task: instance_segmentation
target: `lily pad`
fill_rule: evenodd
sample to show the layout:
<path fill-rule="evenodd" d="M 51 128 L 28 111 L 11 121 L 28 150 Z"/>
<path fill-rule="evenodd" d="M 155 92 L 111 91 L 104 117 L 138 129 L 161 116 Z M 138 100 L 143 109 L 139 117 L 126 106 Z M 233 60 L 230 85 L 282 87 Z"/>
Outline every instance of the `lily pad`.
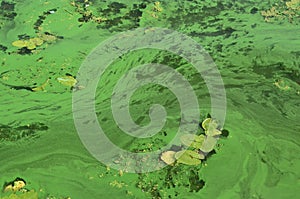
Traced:
<path fill-rule="evenodd" d="M 216 138 L 212 136 L 206 136 L 206 138 L 203 143 L 200 149 L 202 151 L 206 153 L 207 153 L 213 150 L 217 142 L 217 138 Z"/>
<path fill-rule="evenodd" d="M 175 154 L 175 158 L 177 159 L 177 162 L 182 163 L 188 165 L 199 165 L 201 163 L 201 159 L 200 154 L 195 151 L 190 150 L 186 150 L 184 151 L 180 151 Z"/>
<path fill-rule="evenodd" d="M 37 37 L 36 38 L 32 38 L 28 41 L 31 43 L 37 46 L 38 46 L 42 45 L 44 41 L 41 39 Z"/>
<path fill-rule="evenodd" d="M 211 118 L 206 118 L 202 123 L 202 125 L 203 129 L 207 131 L 207 130 L 212 129 L 217 129 L 219 124 L 218 123 L 217 121 Z"/>
<path fill-rule="evenodd" d="M 203 135 L 186 134 L 185 134 L 184 135 L 180 137 L 180 139 L 183 145 L 190 147 L 196 148 L 199 149 L 202 145 L 203 142 L 205 138 L 205 136 Z"/>
<path fill-rule="evenodd" d="M 19 40 L 12 42 L 12 45 L 20 48 L 25 47 L 28 45 L 28 41 L 24 40 Z"/>
<path fill-rule="evenodd" d="M 66 76 L 62 77 L 58 77 L 57 80 L 58 82 L 65 86 L 67 86 L 72 87 L 76 85 L 77 81 L 73 76 Z"/>
<path fill-rule="evenodd" d="M 216 129 L 209 129 L 205 131 L 205 134 L 208 136 L 215 136 L 223 134 L 222 133 L 220 130 Z"/>
<path fill-rule="evenodd" d="M 161 160 L 165 162 L 165 163 L 169 165 L 173 164 L 176 160 L 175 157 L 175 153 L 177 152 L 173 151 L 167 151 L 162 153 L 160 159 L 161 157 Z"/>
<path fill-rule="evenodd" d="M 30 50 L 34 49 L 38 46 L 42 45 L 44 41 L 42 39 L 35 37 L 37 38 L 32 38 L 28 40 L 18 40 L 13 42 L 12 45 L 17 47 L 21 48 L 25 47 Z"/>

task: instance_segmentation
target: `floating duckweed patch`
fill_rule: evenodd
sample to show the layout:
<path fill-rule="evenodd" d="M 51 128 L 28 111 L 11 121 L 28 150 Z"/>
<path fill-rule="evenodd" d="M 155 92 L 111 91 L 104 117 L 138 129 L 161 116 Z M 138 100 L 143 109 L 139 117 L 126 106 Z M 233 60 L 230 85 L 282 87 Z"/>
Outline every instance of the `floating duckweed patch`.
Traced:
<path fill-rule="evenodd" d="M 33 123 L 26 125 L 20 126 L 14 127 L 16 126 L 6 125 L 0 125 L 0 141 L 16 141 L 27 138 L 31 138 L 39 136 L 38 132 L 48 130 L 48 126 L 44 125 L 46 124 L 41 123 L 37 122 L 39 123 Z"/>
<path fill-rule="evenodd" d="M 288 20 L 291 23 L 299 24 L 300 10 L 300 0 L 293 0 L 289 1 L 281 1 L 275 4 L 268 10 L 261 11 L 261 14 L 266 22 L 279 22 L 284 20 Z"/>

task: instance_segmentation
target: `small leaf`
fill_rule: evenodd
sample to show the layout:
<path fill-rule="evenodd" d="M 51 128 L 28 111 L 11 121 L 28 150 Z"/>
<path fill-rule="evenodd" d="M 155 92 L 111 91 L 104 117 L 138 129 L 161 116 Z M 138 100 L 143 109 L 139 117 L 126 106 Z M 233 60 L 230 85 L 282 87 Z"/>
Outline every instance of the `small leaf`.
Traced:
<path fill-rule="evenodd" d="M 16 40 L 18 41 L 14 41 L 12 44 L 12 45 L 20 48 L 25 47 L 28 45 L 28 41 L 24 40 Z"/>
<path fill-rule="evenodd" d="M 28 41 L 31 43 L 37 46 L 39 46 L 43 44 L 43 40 L 39 38 L 35 37 L 37 38 L 32 38 Z"/>
<path fill-rule="evenodd" d="M 34 43 L 28 42 L 27 47 L 26 45 L 27 49 L 31 50 L 36 48 L 36 45 Z"/>
<path fill-rule="evenodd" d="M 209 136 L 215 136 L 223 134 L 222 133 L 220 130 L 216 129 L 209 129 L 205 131 L 205 134 Z"/>
<path fill-rule="evenodd" d="M 72 76 L 65 76 L 63 77 L 59 77 L 58 76 L 57 81 L 63 85 L 72 87 L 75 86 L 76 82 L 77 84 L 77 80 Z"/>
<path fill-rule="evenodd" d="M 217 139 L 215 137 L 211 136 L 206 136 L 206 138 L 203 143 L 200 149 L 202 151 L 206 153 L 207 153 L 213 150 L 217 142 Z"/>
<path fill-rule="evenodd" d="M 211 118 L 207 118 L 202 122 L 202 126 L 204 130 L 212 129 L 216 129 L 218 126 L 218 122 L 215 120 Z"/>
<path fill-rule="evenodd" d="M 200 158 L 201 158 L 199 153 L 196 152 L 191 150 L 182 150 L 184 151 L 180 151 L 175 154 L 175 158 L 177 159 L 177 162 L 182 163 L 188 165 L 199 165 L 201 162 Z"/>
<path fill-rule="evenodd" d="M 190 147 L 197 148 L 198 150 L 201 146 L 205 138 L 205 136 L 203 135 L 186 134 L 185 134 L 184 135 L 180 137 L 180 139 L 183 145 Z"/>
<path fill-rule="evenodd" d="M 177 152 L 173 151 L 167 151 L 162 153 L 160 159 L 161 157 L 161 160 L 165 162 L 165 163 L 169 165 L 173 164 L 176 160 L 175 157 L 175 153 Z"/>

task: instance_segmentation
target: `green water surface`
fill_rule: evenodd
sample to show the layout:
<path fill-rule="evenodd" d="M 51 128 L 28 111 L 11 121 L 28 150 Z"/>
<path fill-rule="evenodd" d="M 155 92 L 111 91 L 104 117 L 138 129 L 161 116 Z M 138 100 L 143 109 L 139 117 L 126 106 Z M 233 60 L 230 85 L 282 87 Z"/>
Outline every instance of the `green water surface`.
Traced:
<path fill-rule="evenodd" d="M 0 14 L 0 100 L 0 185 L 19 177 L 27 180 L 26 189 L 36 191 L 40 198 L 147 198 L 163 198 L 254 199 L 295 199 L 300 193 L 300 148 L 300 55 L 300 25 L 300 1 L 260 1 L 254 0 L 242 1 L 202 1 L 198 0 L 182 1 L 162 1 L 158 4 L 151 0 L 135 1 L 99 1 L 37 0 L 39 1 L 2 0 Z M 187 35 L 203 46 L 213 59 L 217 66 L 223 79 L 227 97 L 227 111 L 224 129 L 229 130 L 229 137 L 219 139 L 215 154 L 210 157 L 201 166 L 168 166 L 162 170 L 144 174 L 121 173 L 97 161 L 87 150 L 81 142 L 74 126 L 72 111 L 72 88 L 59 83 L 56 78 L 63 77 L 67 74 L 75 76 L 81 64 L 88 54 L 101 42 L 118 33 L 139 27 L 159 27 L 172 29 Z M 98 85 L 96 93 L 96 113 L 102 127 L 113 142 L 134 150 L 141 150 L 145 146 L 142 141 L 128 140 L 113 121 L 110 105 L 111 92 L 120 77 L 133 67 L 147 63 L 159 63 L 169 65 L 187 77 L 197 95 L 201 113 L 205 114 L 210 112 L 210 97 L 204 81 L 186 61 L 174 55 L 156 50 L 145 50 L 127 54 L 115 61 L 103 75 Z M 172 139 L 180 118 L 180 108 L 175 96 L 166 89 L 150 85 L 137 90 L 131 100 L 131 115 L 134 121 L 145 126 L 149 121 L 148 111 L 152 103 L 159 103 L 165 107 L 168 113 L 167 122 L 163 130 L 167 132 L 167 137 L 160 132 L 154 138 L 146 141 L 152 143 L 151 147 L 159 146 Z M 49 40 L 31 50 L 11 45 L 14 41 L 31 38 L 41 37 L 47 35 Z M 206 184 L 198 191 L 195 187 L 202 179 Z M 47 81 L 42 90 L 32 93 L 32 89 L 40 86 Z M 276 13 L 265 16 L 262 11 L 272 10 Z M 13 193 L 1 193 L 4 199 Z"/>

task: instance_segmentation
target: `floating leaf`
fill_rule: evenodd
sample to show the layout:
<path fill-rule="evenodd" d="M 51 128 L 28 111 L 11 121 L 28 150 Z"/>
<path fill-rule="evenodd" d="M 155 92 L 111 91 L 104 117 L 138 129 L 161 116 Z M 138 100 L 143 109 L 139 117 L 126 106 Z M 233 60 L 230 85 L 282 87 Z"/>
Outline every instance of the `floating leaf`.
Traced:
<path fill-rule="evenodd" d="M 204 130 L 213 129 L 217 129 L 218 127 L 218 122 L 215 120 L 211 118 L 207 118 L 202 122 L 202 126 Z"/>
<path fill-rule="evenodd" d="M 203 135 L 186 134 L 185 134 L 184 135 L 180 137 L 181 142 L 186 146 L 195 148 L 199 149 L 202 145 L 203 142 L 205 138 L 205 136 Z"/>
<path fill-rule="evenodd" d="M 206 138 L 203 143 L 200 149 L 202 151 L 206 153 L 210 152 L 211 151 L 212 151 L 215 146 L 217 142 L 217 138 L 216 138 L 212 136 L 206 136 Z"/>
<path fill-rule="evenodd" d="M 28 41 L 24 40 L 19 40 L 12 42 L 12 45 L 20 48 L 25 47 L 28 45 Z"/>
<path fill-rule="evenodd" d="M 36 45 L 34 43 L 28 42 L 27 46 L 25 47 L 30 50 L 37 48 L 36 47 Z"/>
<path fill-rule="evenodd" d="M 182 163 L 188 165 L 199 165 L 201 162 L 200 157 L 201 159 L 200 154 L 195 151 L 189 150 L 184 150 L 186 151 L 182 150 L 184 151 L 180 151 L 175 154 L 175 158 L 177 159 L 177 162 Z"/>
<path fill-rule="evenodd" d="M 51 43 L 56 41 L 57 39 L 58 38 L 54 35 L 50 34 L 39 34 L 39 38 L 46 42 Z"/>
<path fill-rule="evenodd" d="M 45 91 L 45 88 L 48 83 L 50 79 L 47 79 L 42 85 L 32 88 L 32 91 L 36 91 L 34 92 L 39 91 Z"/>
<path fill-rule="evenodd" d="M 77 80 L 72 76 L 65 76 L 63 77 L 59 77 L 58 76 L 57 81 L 63 85 L 72 87 L 75 86 L 76 82 L 77 84 Z"/>
<path fill-rule="evenodd" d="M 177 152 L 173 151 L 167 151 L 162 153 L 160 159 L 161 157 L 161 160 L 165 162 L 165 163 L 169 165 L 173 164 L 176 160 L 175 157 L 175 153 Z"/>
<path fill-rule="evenodd" d="M 39 46 L 43 44 L 43 40 L 39 38 L 35 37 L 37 38 L 32 38 L 28 41 L 31 43 L 37 46 Z"/>
<path fill-rule="evenodd" d="M 205 134 L 209 136 L 215 136 L 223 134 L 222 133 L 220 130 L 216 129 L 209 129 L 205 131 Z"/>

